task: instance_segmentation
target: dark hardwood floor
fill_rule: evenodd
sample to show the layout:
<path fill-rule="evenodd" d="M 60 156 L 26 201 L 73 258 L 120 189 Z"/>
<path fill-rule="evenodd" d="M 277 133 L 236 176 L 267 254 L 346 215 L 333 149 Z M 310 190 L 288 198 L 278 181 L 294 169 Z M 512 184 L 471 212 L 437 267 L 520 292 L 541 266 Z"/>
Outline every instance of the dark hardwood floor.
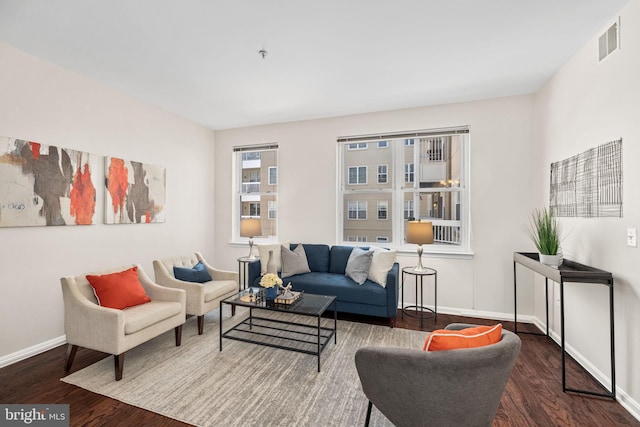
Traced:
<path fill-rule="evenodd" d="M 636 420 L 618 403 L 609 399 L 589 397 L 562 392 L 561 377 L 561 356 L 559 347 L 549 337 L 521 334 L 522 348 L 508 383 L 493 425 L 498 426 L 574 426 L 587 427 L 640 426 L 640 422 Z M 0 403 L 47 404 L 63 403 L 70 404 L 71 426 L 186 426 L 187 424 L 93 393 L 61 381 L 66 353 L 66 346 L 62 346 L 1 369 L 0 370 Z M 569 362 L 567 370 L 567 383 L 572 387 L 597 389 L 597 385 L 577 364 Z M 495 324 L 495 321 L 439 314 L 436 323 L 433 318 L 424 321 L 424 330 L 431 330 L 443 327 L 450 323 L 459 322 L 482 324 Z M 80 348 L 73 366 L 73 371 L 81 369 L 105 357 L 111 357 L 105 354 Z M 399 312 L 396 327 L 418 330 L 418 319 L 406 316 L 402 317 Z M 374 319 L 342 315 L 340 319 L 380 323 Z M 518 325 L 519 331 L 533 330 L 531 325 Z M 501 322 L 506 329 L 513 330 L 513 322 Z M 196 319 L 189 319 L 187 323 L 193 323 Z"/>

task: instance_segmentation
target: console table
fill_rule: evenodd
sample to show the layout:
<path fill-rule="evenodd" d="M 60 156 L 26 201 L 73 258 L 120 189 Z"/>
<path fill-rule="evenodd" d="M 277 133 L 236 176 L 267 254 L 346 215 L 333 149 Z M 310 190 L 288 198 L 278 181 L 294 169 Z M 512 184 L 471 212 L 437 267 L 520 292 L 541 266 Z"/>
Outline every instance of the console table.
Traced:
<path fill-rule="evenodd" d="M 545 277 L 546 315 L 546 336 L 549 336 L 548 280 L 550 279 L 559 284 L 560 296 L 560 319 L 561 329 L 560 334 L 562 357 L 562 378 L 563 392 L 570 392 L 611 398 L 615 400 L 615 354 L 614 323 L 614 308 L 613 277 L 611 273 L 572 261 L 566 260 L 557 268 L 543 264 L 539 261 L 537 253 L 514 252 L 513 258 L 514 266 L 514 332 L 517 333 L 517 291 L 516 266 L 519 264 Z M 605 393 L 601 393 L 587 390 L 580 390 L 567 387 L 566 382 L 566 365 L 564 311 L 564 282 L 592 283 L 606 285 L 609 291 L 610 352 L 611 380 L 611 389 Z M 605 390 L 607 389 L 601 384 Z"/>

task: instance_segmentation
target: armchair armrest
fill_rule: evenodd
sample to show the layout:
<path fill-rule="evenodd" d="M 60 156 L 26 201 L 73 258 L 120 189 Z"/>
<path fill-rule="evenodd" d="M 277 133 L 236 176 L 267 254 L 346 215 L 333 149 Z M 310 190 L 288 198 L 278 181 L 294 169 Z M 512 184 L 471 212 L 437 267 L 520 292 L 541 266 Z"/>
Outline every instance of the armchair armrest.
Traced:
<path fill-rule="evenodd" d="M 80 291 L 74 277 L 63 277 L 61 281 L 64 303 L 64 318 L 66 337 L 68 343 L 94 349 L 108 353 L 112 353 L 119 337 L 124 335 L 125 316 L 121 310 L 101 306 L 89 300 Z"/>

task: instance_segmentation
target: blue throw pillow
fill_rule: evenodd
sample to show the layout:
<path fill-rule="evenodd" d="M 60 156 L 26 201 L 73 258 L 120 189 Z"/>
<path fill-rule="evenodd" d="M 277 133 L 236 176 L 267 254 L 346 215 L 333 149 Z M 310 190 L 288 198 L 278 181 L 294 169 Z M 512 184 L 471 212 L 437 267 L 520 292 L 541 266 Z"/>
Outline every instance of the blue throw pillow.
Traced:
<path fill-rule="evenodd" d="M 173 267 L 175 279 L 191 282 L 198 283 L 204 283 L 212 280 L 212 278 L 208 271 L 202 262 L 199 262 L 192 268 Z"/>

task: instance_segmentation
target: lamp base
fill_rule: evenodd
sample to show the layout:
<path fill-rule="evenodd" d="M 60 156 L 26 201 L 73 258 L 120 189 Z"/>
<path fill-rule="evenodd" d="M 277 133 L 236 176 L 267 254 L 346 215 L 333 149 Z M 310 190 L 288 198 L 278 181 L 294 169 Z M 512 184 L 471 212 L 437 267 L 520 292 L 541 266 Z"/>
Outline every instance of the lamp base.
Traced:
<path fill-rule="evenodd" d="M 418 255 L 418 265 L 413 271 L 413 272 L 418 273 L 424 273 L 428 271 L 428 269 L 423 266 L 421 257 L 422 257 L 423 250 L 422 245 L 418 245 L 417 253 Z"/>
<path fill-rule="evenodd" d="M 247 259 L 252 261 L 257 259 L 253 251 L 253 238 L 249 238 L 249 254 L 247 258 Z"/>

